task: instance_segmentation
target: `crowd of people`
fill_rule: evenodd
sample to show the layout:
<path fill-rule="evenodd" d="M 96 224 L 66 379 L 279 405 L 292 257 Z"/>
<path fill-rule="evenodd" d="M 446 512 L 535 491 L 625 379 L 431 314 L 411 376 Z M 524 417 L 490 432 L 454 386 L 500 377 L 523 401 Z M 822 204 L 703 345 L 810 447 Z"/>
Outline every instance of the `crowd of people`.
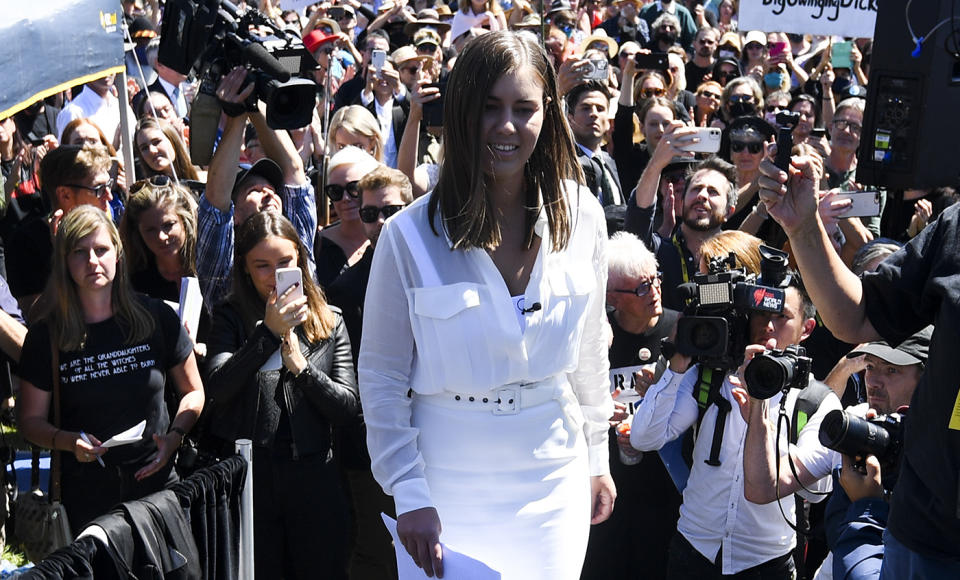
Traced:
<path fill-rule="evenodd" d="M 780 579 L 950 577 L 960 574 L 957 423 L 945 356 L 958 340 L 948 321 L 956 309 L 956 184 L 896 191 L 859 184 L 856 172 L 870 78 L 871 39 L 739 29 L 737 0 L 458 0 L 338 0 L 286 11 L 274 0 L 240 3 L 303 40 L 317 97 L 310 123 L 295 129 L 273 129 L 247 67 L 223 71 L 214 90 L 222 112 L 209 165 L 191 160 L 191 112 L 200 81 L 159 61 L 163 0 L 123 0 L 128 81 L 122 92 L 113 73 L 43 100 L 0 121 L 3 210 L 0 231 L 0 352 L 16 377 L 5 405 L 16 408 L 19 429 L 32 444 L 60 452 L 63 499 L 74 534 L 116 504 L 162 489 L 203 462 L 226 456 L 237 438 L 253 440 L 256 577 L 386 579 L 398 576 L 394 548 L 380 513 L 394 517 L 405 552 L 431 577 L 445 574 L 442 542 L 486 563 L 508 579 L 709 578 Z M 690 286 L 727 269 L 777 289 L 782 300 L 774 311 L 728 311 L 729 333 L 693 353 L 686 318 L 697 312 Z M 820 435 L 839 411 L 876 422 L 903 415 L 903 456 L 841 455 Z M 769 398 L 759 396 L 751 361 L 784 350 L 807 358 L 798 378 Z M 203 304 L 197 328 L 185 328 L 172 308 L 190 277 L 198 281 Z M 141 441 L 112 450 L 102 443 L 143 420 Z M 775 166 L 777 133 L 791 134 L 789 167 Z M 775 281 L 766 266 L 779 249 L 791 267 Z M 299 269 L 297 283 L 281 287 L 278 274 Z M 733 344 L 720 359 L 707 353 L 723 339 Z M 123 164 L 122 143 L 132 143 L 134 166 Z M 266 42 L 273 30 L 261 25 L 248 33 Z M 133 121 L 122 135 L 121 108 Z"/>

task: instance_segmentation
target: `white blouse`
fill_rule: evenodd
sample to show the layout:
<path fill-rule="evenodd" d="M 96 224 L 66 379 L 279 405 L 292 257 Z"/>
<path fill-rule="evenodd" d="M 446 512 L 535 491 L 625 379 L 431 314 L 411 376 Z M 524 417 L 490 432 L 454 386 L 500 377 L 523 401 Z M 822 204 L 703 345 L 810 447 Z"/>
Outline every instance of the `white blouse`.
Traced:
<path fill-rule="evenodd" d="M 605 333 L 606 225 L 602 207 L 587 190 L 569 182 L 567 191 L 572 213 L 570 242 L 562 252 L 552 252 L 546 216 L 542 211 L 534 230 L 542 240 L 525 294 L 525 305 L 541 304 L 539 309 L 526 314 L 526 328 L 519 327 L 509 290 L 490 256 L 483 249 L 453 250 L 447 233 L 438 225 L 439 237 L 429 227 L 426 195 L 386 222 L 376 247 L 365 301 L 363 335 L 358 365 L 360 389 L 373 473 L 386 492 L 394 497 L 398 514 L 432 505 L 417 442 L 418 430 L 411 426 L 410 392 L 425 395 L 445 393 L 481 394 L 514 383 L 533 383 L 564 374 L 583 410 L 591 475 L 608 474 L 607 421 L 613 411 L 608 385 L 608 360 Z"/>

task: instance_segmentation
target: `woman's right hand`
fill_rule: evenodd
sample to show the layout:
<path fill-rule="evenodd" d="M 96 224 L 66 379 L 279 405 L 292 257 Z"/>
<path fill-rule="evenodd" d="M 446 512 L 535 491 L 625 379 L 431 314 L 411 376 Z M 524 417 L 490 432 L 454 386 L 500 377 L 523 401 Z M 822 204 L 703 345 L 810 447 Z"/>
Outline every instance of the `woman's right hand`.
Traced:
<path fill-rule="evenodd" d="M 275 288 L 271 293 L 267 301 L 264 317 L 264 323 L 271 332 L 278 338 L 285 336 L 289 330 L 305 322 L 307 318 L 308 311 L 306 295 L 291 300 L 291 294 L 298 285 L 293 285 L 285 291 L 283 295 L 277 297 Z"/>
<path fill-rule="evenodd" d="M 700 141 L 695 136 L 697 132 L 696 128 L 687 126 L 681 121 L 676 120 L 671 122 L 660 139 L 653 153 L 651 164 L 662 169 L 671 163 L 674 157 L 694 157 L 694 153 L 681 150 L 678 145 L 690 145 Z"/>
<path fill-rule="evenodd" d="M 441 532 L 441 523 L 436 509 L 432 507 L 425 507 L 399 515 L 397 519 L 397 533 L 401 542 L 418 567 L 422 568 L 427 577 L 443 578 L 442 548 L 439 541 L 439 536 Z"/>
<path fill-rule="evenodd" d="M 108 449 L 101 446 L 101 441 L 91 434 L 85 434 L 90 442 L 84 441 L 83 437 L 78 433 L 70 433 L 74 436 L 72 450 L 77 461 L 83 463 L 94 462 L 99 457 L 106 453 Z"/>

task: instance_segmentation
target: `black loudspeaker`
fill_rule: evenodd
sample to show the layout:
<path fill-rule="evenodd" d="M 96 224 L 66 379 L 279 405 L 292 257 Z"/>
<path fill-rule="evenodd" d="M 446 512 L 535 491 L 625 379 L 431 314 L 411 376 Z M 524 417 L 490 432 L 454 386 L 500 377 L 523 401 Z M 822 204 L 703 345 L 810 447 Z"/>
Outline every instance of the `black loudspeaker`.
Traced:
<path fill-rule="evenodd" d="M 896 189 L 957 185 L 960 174 L 960 113 L 960 65 L 954 53 L 960 50 L 951 37 L 955 26 L 960 28 L 960 19 L 952 21 L 952 4 L 956 3 L 956 14 L 960 18 L 960 0 L 884 0 L 878 7 L 869 80 L 866 111 L 858 159 L 857 182 Z M 908 28 L 908 22 L 917 36 L 924 36 L 944 20 L 918 51 Z M 956 39 L 960 43 L 960 29 Z"/>

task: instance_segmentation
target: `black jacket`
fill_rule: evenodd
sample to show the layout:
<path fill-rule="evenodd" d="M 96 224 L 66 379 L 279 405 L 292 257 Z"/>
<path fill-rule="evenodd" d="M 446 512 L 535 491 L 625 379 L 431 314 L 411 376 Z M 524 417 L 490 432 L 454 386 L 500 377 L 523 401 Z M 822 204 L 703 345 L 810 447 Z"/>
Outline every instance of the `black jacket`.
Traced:
<path fill-rule="evenodd" d="M 227 302 L 215 309 L 213 324 L 208 341 L 207 390 L 211 412 L 209 428 L 213 434 L 227 441 L 233 441 L 239 437 L 251 438 L 256 446 L 272 448 L 280 420 L 285 417 L 289 422 L 289 432 L 292 437 L 291 454 L 293 458 L 329 452 L 331 448 L 331 425 L 349 422 L 358 416 L 360 405 L 349 340 L 340 310 L 332 306 L 336 321 L 330 337 L 315 344 L 309 343 L 298 327 L 297 332 L 301 348 L 309 366 L 297 378 L 285 369 L 266 371 L 259 370 L 280 346 L 280 341 L 263 324 L 259 324 L 248 334 L 241 317 L 235 306 Z M 286 411 L 267 416 L 260 416 L 276 405 L 275 400 Z M 278 388 L 282 388 L 282 397 L 273 398 Z"/>

